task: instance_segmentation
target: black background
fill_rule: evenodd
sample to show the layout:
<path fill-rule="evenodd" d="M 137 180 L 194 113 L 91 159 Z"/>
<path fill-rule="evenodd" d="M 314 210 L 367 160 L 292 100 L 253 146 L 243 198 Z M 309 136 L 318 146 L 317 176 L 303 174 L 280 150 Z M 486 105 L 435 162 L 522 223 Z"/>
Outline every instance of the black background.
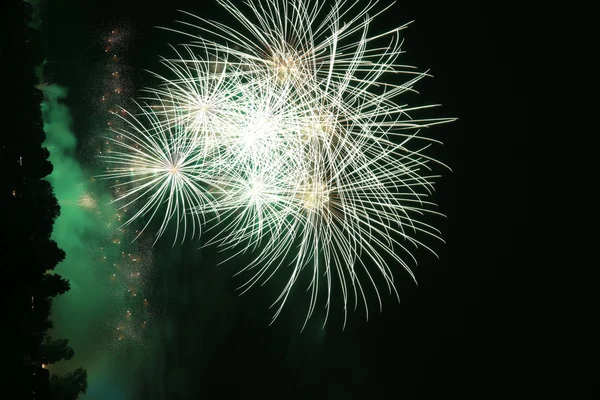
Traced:
<path fill-rule="evenodd" d="M 160 279 L 179 280 L 180 291 L 188 293 L 185 301 L 169 305 L 168 312 L 175 327 L 175 339 L 165 345 L 156 377 L 140 379 L 140 399 L 157 396 L 151 380 L 164 382 L 171 398 L 225 398 L 231 395 L 264 398 L 378 399 L 383 398 L 538 398 L 572 390 L 563 317 L 566 312 L 556 265 L 561 249 L 544 242 L 540 234 L 546 227 L 533 222 L 533 192 L 539 184 L 540 154 L 552 136 L 539 118 L 543 82 L 553 81 L 555 67 L 549 59 L 554 43 L 546 10 L 523 2 L 482 3 L 413 1 L 396 3 L 380 23 L 391 27 L 415 19 L 406 32 L 407 63 L 430 69 L 434 77 L 419 84 L 419 102 L 444 104 L 435 115 L 457 117 L 457 122 L 436 128 L 431 135 L 445 143 L 432 154 L 453 169 L 438 181 L 435 199 L 448 219 L 437 221 L 448 244 L 438 246 L 439 261 L 428 255 L 416 271 L 420 287 L 400 282 L 402 304 L 396 305 L 392 297 L 384 297 L 384 313 L 373 312 L 367 324 L 361 314 L 351 318 L 345 330 L 330 326 L 319 344 L 283 328 L 267 327 L 268 319 L 255 309 L 264 305 L 251 303 L 257 295 L 246 296 L 241 307 L 233 294 L 216 314 L 208 317 L 204 302 L 211 294 L 194 295 L 198 277 L 194 267 L 202 257 L 165 256 L 163 261 L 179 271 Z M 98 56 L 98 34 L 112 24 L 127 24 L 135 33 L 128 60 L 136 69 L 151 68 L 165 47 L 165 33 L 153 28 L 177 18 L 176 7 L 217 19 L 223 17 L 212 2 L 175 0 L 165 3 L 134 1 L 88 1 L 56 0 L 48 10 L 44 20 L 49 59 L 60 61 L 51 70 L 56 83 L 69 86 L 77 131 L 85 135 L 88 122 L 81 117 L 92 104 L 76 100 L 90 98 L 91 79 Z M 167 285 L 157 282 L 158 297 L 172 298 Z M 549 225 L 560 232 L 559 204 Z M 198 336 L 199 321 L 215 326 Z"/>

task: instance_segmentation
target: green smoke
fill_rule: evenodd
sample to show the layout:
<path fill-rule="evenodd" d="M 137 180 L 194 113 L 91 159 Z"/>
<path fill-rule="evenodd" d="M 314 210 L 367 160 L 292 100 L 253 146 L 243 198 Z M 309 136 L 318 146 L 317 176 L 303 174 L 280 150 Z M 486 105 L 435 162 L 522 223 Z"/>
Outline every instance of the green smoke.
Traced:
<path fill-rule="evenodd" d="M 109 205 L 111 198 L 106 189 L 94 182 L 91 173 L 82 168 L 77 159 L 77 139 L 72 129 L 72 120 L 69 109 L 64 103 L 68 90 L 57 85 L 50 85 L 43 88 L 45 99 L 42 108 L 46 141 L 43 145 L 48 148 L 54 169 L 48 180 L 52 184 L 62 212 L 55 222 L 52 238 L 66 253 L 66 259 L 56 267 L 56 272 L 68 279 L 71 285 L 70 291 L 54 300 L 52 317 L 55 327 L 51 334 L 56 338 L 61 337 L 69 339 L 70 345 L 75 351 L 75 356 L 72 360 L 57 364 L 52 371 L 62 373 L 81 366 L 88 370 L 89 383 L 87 399 L 119 399 L 124 392 L 116 377 L 124 375 L 118 359 L 119 354 L 111 354 L 110 349 L 114 341 L 113 333 L 115 314 L 119 309 L 122 298 L 116 295 L 109 278 L 111 272 L 107 264 L 100 261 L 104 256 L 115 257 L 117 249 L 101 249 L 115 229 L 107 225 L 108 216 L 116 214 L 116 209 Z"/>

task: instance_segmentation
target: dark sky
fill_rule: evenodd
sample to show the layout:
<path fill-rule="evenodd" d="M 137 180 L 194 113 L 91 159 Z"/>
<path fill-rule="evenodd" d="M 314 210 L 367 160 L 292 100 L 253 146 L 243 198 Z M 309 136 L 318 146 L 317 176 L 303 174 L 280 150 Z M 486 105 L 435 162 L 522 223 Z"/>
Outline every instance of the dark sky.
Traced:
<path fill-rule="evenodd" d="M 433 154 L 452 168 L 438 183 L 435 199 L 448 218 L 437 222 L 447 243 L 437 247 L 440 261 L 424 253 L 416 273 L 420 286 L 413 286 L 407 276 L 398 276 L 402 304 L 396 305 L 393 297 L 384 297 L 384 313 L 373 312 L 367 324 L 362 313 L 352 315 L 344 332 L 335 317 L 325 331 L 309 330 L 299 334 L 295 316 L 285 316 L 270 328 L 265 296 L 254 292 L 238 299 L 229 275 L 210 272 L 215 256 L 184 247 L 172 250 L 166 246 L 157 248 L 156 296 L 165 302 L 165 328 L 158 345 L 149 352 L 147 366 L 135 383 L 140 399 L 169 399 L 224 398 L 228 393 L 258 398 L 299 399 L 459 398 L 538 398 L 562 388 L 561 335 L 556 325 L 559 304 L 548 307 L 555 270 L 531 253 L 535 236 L 528 217 L 529 194 L 532 186 L 528 148 L 531 133 L 528 73 L 543 53 L 544 21 L 543 12 L 532 13 L 526 2 L 477 3 L 416 1 L 395 3 L 382 24 L 393 26 L 416 19 L 405 34 L 408 63 L 430 70 L 434 77 L 419 85 L 421 103 L 442 103 L 438 116 L 459 117 L 457 122 L 436 128 L 433 135 L 445 143 Z M 142 1 L 53 0 L 43 22 L 55 82 L 69 87 L 76 130 L 85 135 L 88 91 L 92 87 L 100 33 L 112 24 L 126 24 L 135 34 L 127 57 L 135 69 L 153 68 L 171 37 L 153 26 L 170 24 L 177 16 L 177 8 L 220 19 L 212 2 L 175 0 L 161 3 Z M 291 307 L 287 315 L 304 311 Z"/>

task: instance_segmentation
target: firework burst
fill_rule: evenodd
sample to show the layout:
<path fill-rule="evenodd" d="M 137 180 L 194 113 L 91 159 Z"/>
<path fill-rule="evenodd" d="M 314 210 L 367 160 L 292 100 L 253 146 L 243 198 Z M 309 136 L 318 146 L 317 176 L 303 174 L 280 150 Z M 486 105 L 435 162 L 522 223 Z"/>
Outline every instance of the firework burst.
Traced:
<path fill-rule="evenodd" d="M 240 30 L 186 13 L 194 22 L 181 22 L 185 29 L 174 30 L 191 39 L 175 57 L 162 60 L 170 75 L 157 75 L 160 84 L 147 90 L 147 100 L 153 103 L 142 112 L 150 124 L 135 123 L 132 130 L 122 133 L 134 145 L 123 145 L 123 151 L 105 158 L 117 167 L 107 176 L 129 178 L 136 185 L 118 200 L 134 197 L 133 201 L 149 196 L 134 219 L 167 204 L 159 234 L 170 219 L 185 220 L 186 211 L 191 212 L 194 231 L 210 213 L 210 228 L 217 233 L 209 242 L 236 254 L 251 252 L 256 256 L 243 270 L 253 272 L 244 289 L 269 280 L 278 270 L 289 276 L 280 296 L 274 301 L 276 319 L 303 271 L 310 271 L 310 303 L 306 320 L 313 314 L 320 293 L 326 292 L 326 309 L 329 314 L 334 279 L 341 287 L 344 315 L 353 297 L 356 309 L 360 298 L 369 312 L 365 284 L 373 286 L 381 308 L 381 298 L 373 273 L 383 276 L 390 293 L 396 293 L 390 262 L 400 265 L 414 278 L 409 265 L 417 262 L 411 252 L 420 246 L 430 250 L 419 238 L 423 235 L 441 239 L 438 230 L 420 220 L 424 213 L 436 213 L 427 198 L 433 193 L 434 174 L 429 164 L 437 162 L 426 155 L 426 149 L 436 141 L 420 135 L 421 130 L 451 119 L 415 119 L 412 114 L 433 106 L 408 107 L 396 101 L 402 94 L 413 91 L 413 85 L 428 74 L 397 62 L 402 52 L 400 34 L 406 25 L 379 34 L 369 35 L 372 21 L 389 7 L 376 11 L 376 1 L 361 9 L 358 2 L 335 0 L 329 9 L 320 1 L 247 0 L 243 9 L 228 0 L 218 1 L 240 25 Z"/>
<path fill-rule="evenodd" d="M 170 221 L 174 220 L 176 224 L 175 244 L 179 234 L 183 242 L 190 228 L 192 237 L 198 234 L 202 221 L 198 213 L 192 214 L 187 211 L 191 209 L 206 208 L 205 204 L 211 204 L 210 194 L 204 189 L 203 180 L 205 170 L 202 166 L 204 160 L 202 148 L 196 134 L 189 135 L 183 120 L 168 126 L 159 122 L 159 117 L 150 107 L 138 104 L 141 115 L 135 116 L 127 112 L 122 116 L 120 112 L 117 116 L 126 122 L 125 127 L 116 129 L 116 137 L 107 138 L 117 148 L 107 155 L 99 156 L 111 166 L 99 178 L 115 180 L 120 194 L 113 202 L 123 203 L 119 208 L 125 208 L 140 201 L 143 205 L 122 225 L 126 226 L 138 218 L 147 217 L 147 222 L 140 232 L 144 231 L 160 210 L 162 222 L 156 236 L 156 240 L 163 235 Z"/>

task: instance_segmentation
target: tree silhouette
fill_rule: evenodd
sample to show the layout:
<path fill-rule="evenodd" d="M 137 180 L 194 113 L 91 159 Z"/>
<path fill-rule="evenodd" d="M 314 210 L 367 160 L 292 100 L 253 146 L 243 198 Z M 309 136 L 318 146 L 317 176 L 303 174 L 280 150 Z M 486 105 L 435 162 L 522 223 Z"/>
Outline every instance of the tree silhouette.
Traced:
<path fill-rule="evenodd" d="M 36 50 L 42 48 L 42 41 L 41 34 L 40 30 L 29 27 L 27 28 L 26 45 L 32 49 L 32 50 Z M 40 65 L 43 61 L 43 56 L 42 52 L 36 51 L 31 51 L 32 63 L 34 65 Z"/>
<path fill-rule="evenodd" d="M 58 362 L 58 361 L 69 360 L 74 356 L 74 351 L 68 344 L 68 339 L 60 339 L 52 340 L 49 336 L 45 336 L 45 337 L 40 347 L 39 355 L 39 359 L 45 364 L 52 364 Z"/>
<path fill-rule="evenodd" d="M 0 27 L 8 39 L 0 42 L 2 76 L 10 76 L 4 86 L 5 92 L 18 94 L 3 104 L 4 117 L 0 139 L 0 163 L 4 178 L 0 198 L 0 218 L 4 237 L 0 244 L 3 260 L 3 325 L 10 346 L 3 354 L 5 369 L 26 380 L 8 378 L 3 392 L 13 393 L 20 390 L 31 398 L 32 391 L 45 398 L 48 374 L 38 374 L 33 380 L 30 372 L 23 376 L 23 363 L 28 364 L 30 360 L 52 363 L 73 358 L 74 352 L 65 339 L 51 340 L 47 332 L 54 327 L 50 319 L 52 298 L 69 290 L 69 282 L 58 275 L 44 273 L 64 259 L 65 254 L 50 238 L 54 221 L 60 215 L 60 208 L 50 183 L 43 178 L 53 171 L 48 149 L 41 147 L 46 137 L 41 107 L 44 97 L 35 68 L 43 62 L 43 40 L 39 30 L 30 26 L 34 7 L 28 2 L 16 1 L 1 14 L 3 23 Z M 87 372 L 80 368 L 69 374 L 52 376 L 52 400 L 74 400 L 87 389 Z M 26 398 L 19 393 L 9 398 Z"/>
<path fill-rule="evenodd" d="M 36 252 L 35 259 L 35 270 L 42 273 L 49 270 L 53 270 L 57 264 L 64 260 L 65 256 L 65 252 L 58 247 L 57 243 L 53 240 L 49 240 L 47 241 L 43 241 L 39 243 L 36 243 L 35 248 Z"/>
<path fill-rule="evenodd" d="M 26 254 L 17 259 L 13 263 L 15 268 L 9 267 L 7 274 L 12 273 L 15 280 L 25 284 L 33 284 L 36 288 L 36 293 L 41 293 L 39 287 L 45 284 L 52 283 L 53 277 L 44 276 L 45 272 L 53 270 L 65 257 L 65 252 L 59 248 L 55 241 L 50 240 L 25 241 L 25 245 L 21 247 L 30 247 L 31 251 L 30 254 Z M 65 293 L 61 291 L 57 294 Z"/>
<path fill-rule="evenodd" d="M 56 400 L 76 400 L 79 394 L 85 394 L 87 389 L 87 371 L 81 367 L 64 375 L 52 374 L 50 377 L 50 389 L 51 399 Z"/>
<path fill-rule="evenodd" d="M 70 284 L 68 280 L 57 274 L 45 274 L 38 285 L 36 289 L 36 295 L 43 297 L 54 297 L 64 293 L 70 289 Z"/>
<path fill-rule="evenodd" d="M 24 172 L 28 177 L 41 179 L 51 174 L 53 170 L 53 166 L 48 159 L 50 155 L 46 147 L 41 148 L 37 147 L 28 150 L 24 156 L 23 165 Z M 43 184 L 41 184 L 47 186 L 49 185 Z"/>
<path fill-rule="evenodd" d="M 50 240 L 51 235 L 53 231 L 54 219 L 42 218 L 33 219 L 33 215 L 29 215 L 29 219 L 33 220 L 32 224 L 29 228 L 30 239 L 37 242 L 41 242 Z"/>
<path fill-rule="evenodd" d="M 39 178 L 43 178 L 51 174 L 53 170 L 53 166 L 49 160 L 40 160 L 38 164 L 35 165 L 35 169 L 31 169 L 31 176 L 34 177 Z"/>
<path fill-rule="evenodd" d="M 34 179 L 32 180 L 28 180 L 26 187 L 27 192 L 26 196 L 29 201 L 38 205 L 34 209 L 36 219 L 37 218 L 42 218 L 54 221 L 60 214 L 60 207 L 57 198 L 55 197 L 52 185 L 48 181 L 41 179 Z"/>
<path fill-rule="evenodd" d="M 35 339 L 38 343 L 48 330 L 52 329 L 54 325 L 49 318 L 49 313 L 45 313 L 36 313 L 27 317 L 29 318 L 24 323 L 25 332 L 22 332 L 22 336 L 28 336 Z M 49 302 L 41 303 L 42 304 L 46 304 Z"/>

